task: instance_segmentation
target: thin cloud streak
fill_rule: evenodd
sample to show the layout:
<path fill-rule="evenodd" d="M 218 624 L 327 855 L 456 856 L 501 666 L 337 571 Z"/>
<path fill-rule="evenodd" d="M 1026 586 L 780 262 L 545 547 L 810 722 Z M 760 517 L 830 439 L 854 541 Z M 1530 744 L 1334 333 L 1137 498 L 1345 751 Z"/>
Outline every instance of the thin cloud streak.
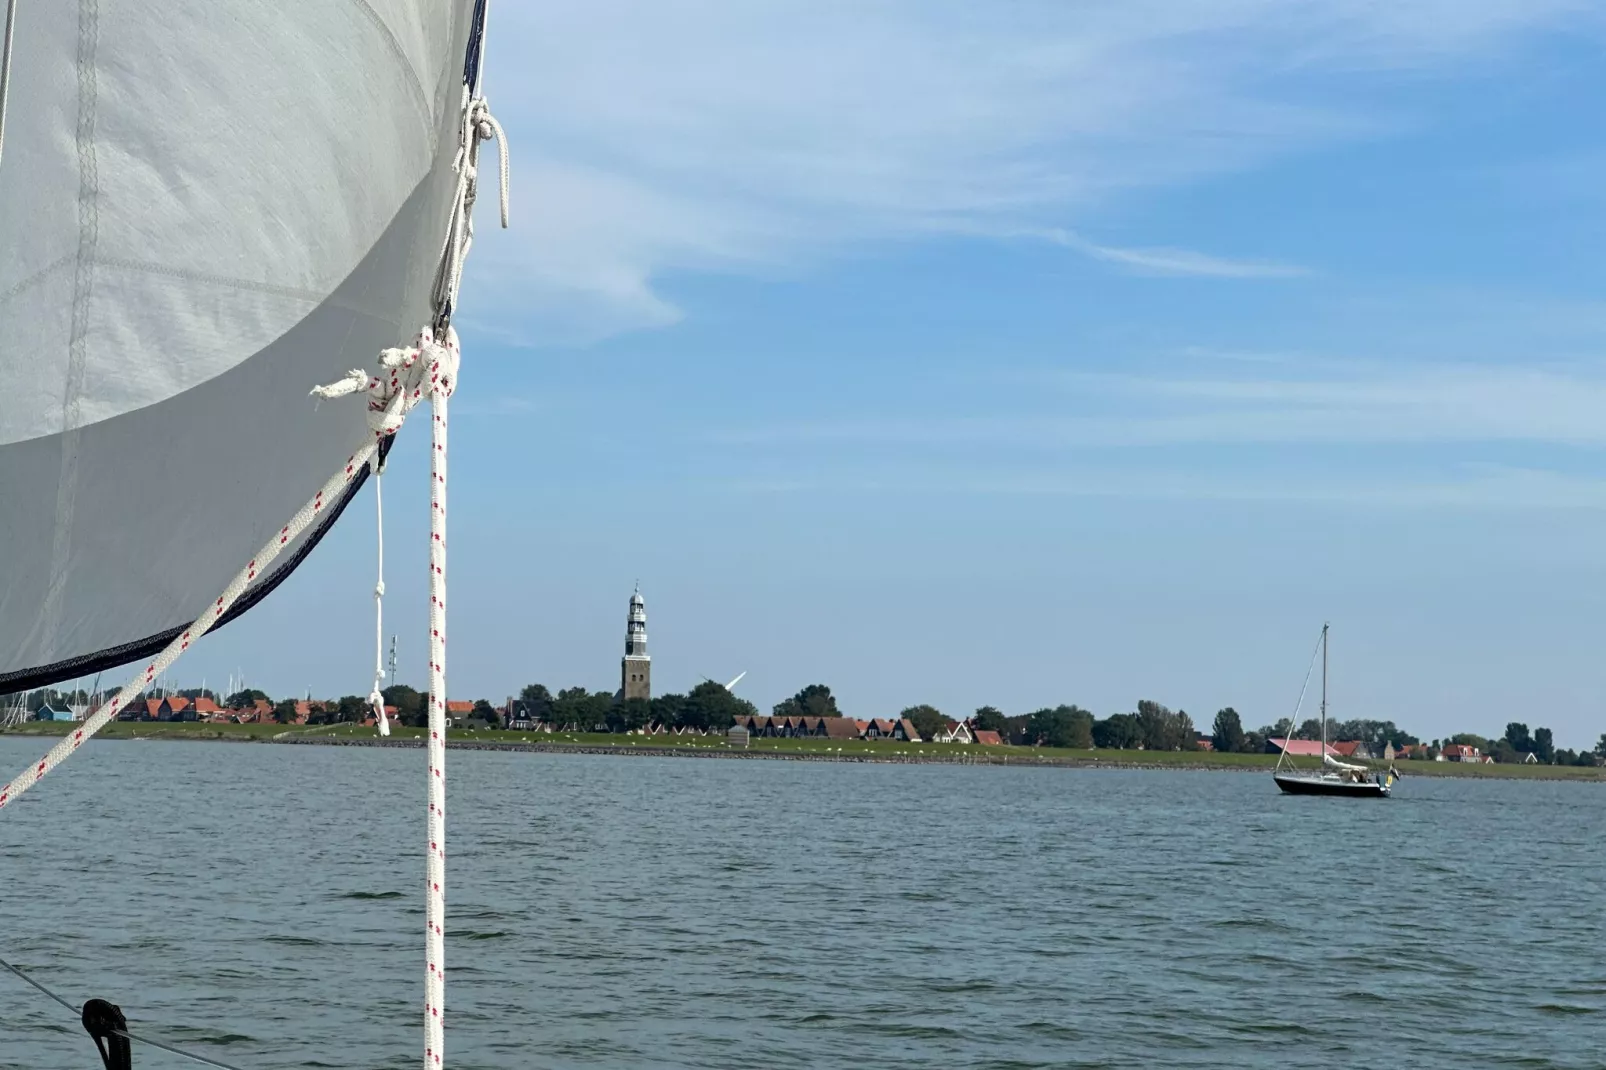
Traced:
<path fill-rule="evenodd" d="M 1051 229 L 1040 233 L 1044 240 L 1081 252 L 1095 259 L 1120 265 L 1141 274 L 1229 279 L 1283 279 L 1303 277 L 1311 273 L 1307 268 L 1271 262 L 1228 259 L 1191 250 L 1172 248 L 1122 248 L 1099 244 L 1062 229 Z"/>
<path fill-rule="evenodd" d="M 785 0 L 749 5 L 670 0 L 645 6 L 614 0 L 553 0 L 500 13 L 491 39 L 488 75 L 495 104 L 514 139 L 516 232 L 482 241 L 472 264 L 476 287 L 524 341 L 580 341 L 676 323 L 685 313 L 660 293 L 659 280 L 676 271 L 758 272 L 810 267 L 855 246 L 927 236 L 978 235 L 1079 225 L 1111 199 L 1248 169 L 1289 154 L 1395 131 L 1402 120 L 1374 103 L 1398 73 L 1485 66 L 1538 34 L 1590 19 L 1586 7 L 1561 0 L 1433 0 L 1430 14 L 1359 0 L 1223 0 L 1207 5 L 1141 0 L 1111 5 L 1022 0 L 1002 19 L 960 0 Z M 1171 248 L 1163 240 L 1142 248 L 1086 242 L 1081 251 L 1129 272 L 1216 278 L 1290 278 L 1302 269 Z"/>
<path fill-rule="evenodd" d="M 1606 511 L 1606 481 L 1543 469 L 1467 464 L 1463 478 L 1408 480 L 1394 478 L 1278 480 L 1250 477 L 1222 478 L 1208 474 L 1175 471 L 1083 470 L 1072 473 L 975 472 L 959 475 L 911 469 L 870 478 L 849 474 L 781 479 L 734 480 L 721 485 L 730 492 L 756 495 L 837 494 L 1103 498 L 1144 500 L 1285 503 L 1401 509 L 1461 509 L 1477 511 Z"/>
<path fill-rule="evenodd" d="M 1348 378 L 1176 378 L 1084 373 L 1055 375 L 1058 399 L 1067 409 L 1094 410 L 1098 414 L 1022 412 L 894 417 L 886 419 L 728 429 L 715 435 L 718 442 L 782 445 L 795 442 L 920 446 L 1079 447 L 1106 448 L 1249 444 L 1339 445 L 1516 442 L 1592 447 L 1606 445 L 1606 368 L 1594 373 L 1484 366 L 1432 365 L 1401 368 L 1378 366 L 1355 369 Z M 1040 395 L 1030 403 L 1040 411 Z"/>

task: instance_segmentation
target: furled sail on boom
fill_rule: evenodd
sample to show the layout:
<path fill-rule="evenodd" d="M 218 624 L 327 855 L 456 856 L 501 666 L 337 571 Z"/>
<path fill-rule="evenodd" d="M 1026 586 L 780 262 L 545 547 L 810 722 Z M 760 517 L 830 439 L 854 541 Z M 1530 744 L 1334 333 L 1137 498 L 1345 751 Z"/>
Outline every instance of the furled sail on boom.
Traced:
<path fill-rule="evenodd" d="M 23 0 L 17 7 L 0 161 L 0 692 L 20 690 L 141 657 L 187 625 L 370 430 L 350 406 L 310 403 L 306 392 L 404 341 L 434 318 L 431 297 L 454 202 L 466 55 L 475 19 L 474 0 L 174 0 L 158 5 Z"/>

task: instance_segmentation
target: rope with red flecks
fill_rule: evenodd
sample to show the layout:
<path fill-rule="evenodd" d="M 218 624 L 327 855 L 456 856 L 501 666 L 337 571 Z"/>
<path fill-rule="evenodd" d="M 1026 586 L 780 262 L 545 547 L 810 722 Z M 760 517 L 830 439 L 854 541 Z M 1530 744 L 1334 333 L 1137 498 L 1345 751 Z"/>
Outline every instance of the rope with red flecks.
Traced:
<path fill-rule="evenodd" d="M 118 692 L 43 757 L 0 789 L 0 808 L 10 804 L 94 736 L 205 633 L 210 630 L 286 546 L 298 537 L 328 506 L 338 501 L 344 488 L 378 451 L 378 436 L 354 453 L 347 461 L 235 577 L 220 596 L 183 632 L 158 654 Z"/>
<path fill-rule="evenodd" d="M 446 652 L 446 494 L 448 401 L 456 385 L 461 352 L 455 331 L 448 326 L 440 343 L 426 327 L 412 347 L 387 350 L 380 356 L 383 370 L 377 377 L 355 369 L 345 379 L 314 391 L 323 398 L 368 391 L 368 421 L 379 437 L 392 432 L 427 394 L 432 406 L 429 685 L 428 707 L 428 797 L 426 893 L 425 1067 L 430 1070 L 442 1067 L 444 1031 L 445 812 Z"/>
<path fill-rule="evenodd" d="M 451 362 L 438 364 L 431 371 L 432 430 L 429 649 L 430 681 L 428 703 L 428 852 L 426 870 L 426 941 L 425 1062 L 427 1070 L 435 1070 L 442 1065 L 444 1031 L 445 967 L 444 961 L 446 796 L 445 791 L 446 674 L 446 512 L 448 401 L 456 385 L 456 336 L 448 327 L 447 346 Z"/>
<path fill-rule="evenodd" d="M 339 500 L 344 487 L 376 456 L 380 440 L 396 432 L 408 413 L 427 393 L 437 398 L 455 382 L 460 352 L 455 332 L 448 328 L 444 345 L 437 343 L 427 327 L 411 347 L 384 350 L 379 361 L 384 369 L 378 377 L 356 370 L 338 383 L 313 389 L 315 397 L 335 397 L 366 389 L 370 395 L 368 423 L 373 435 L 256 554 L 206 610 L 108 701 L 37 761 L 0 788 L 0 808 L 10 804 L 100 731 L 214 625 L 290 543 L 300 536 L 327 507 Z M 436 522 L 443 522 L 443 505 L 437 511 Z M 432 621 L 432 629 L 443 630 L 444 624 Z M 444 412 L 436 414 L 443 429 Z M 444 555 L 438 565 L 444 569 Z"/>

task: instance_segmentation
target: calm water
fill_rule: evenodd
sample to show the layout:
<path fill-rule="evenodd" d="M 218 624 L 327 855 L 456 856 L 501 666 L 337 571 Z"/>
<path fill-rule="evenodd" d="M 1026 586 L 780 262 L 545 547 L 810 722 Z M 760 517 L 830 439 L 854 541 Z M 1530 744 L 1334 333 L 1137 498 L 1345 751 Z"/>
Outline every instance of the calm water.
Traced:
<path fill-rule="evenodd" d="M 1266 776 L 452 753 L 448 1067 L 991 1068 L 1058 1067 L 1606 1067 L 1606 837 L 1599 786 L 1406 779 L 1396 800 L 1376 804 L 1280 797 Z M 134 1026 L 249 1068 L 415 1066 L 419 1059 L 422 752 L 241 745 L 97 742 L 0 817 L 0 877 L 9 899 L 0 952 L 76 1000 L 95 994 L 123 1005 Z M 0 1066 L 50 1070 L 99 1066 L 90 1043 L 61 1010 L 0 973 Z M 41 749 L 37 741 L 0 740 L 6 775 Z M 136 1068 L 191 1065 L 149 1049 L 136 1049 Z"/>

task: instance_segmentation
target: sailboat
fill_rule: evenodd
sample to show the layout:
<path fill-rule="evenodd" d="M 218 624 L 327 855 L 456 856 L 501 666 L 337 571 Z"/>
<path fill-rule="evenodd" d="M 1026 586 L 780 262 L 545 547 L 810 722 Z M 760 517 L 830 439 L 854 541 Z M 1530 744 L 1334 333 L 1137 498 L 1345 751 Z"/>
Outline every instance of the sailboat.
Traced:
<path fill-rule="evenodd" d="M 1391 768 L 1386 775 L 1374 774 L 1365 766 L 1337 760 L 1329 751 L 1326 736 L 1329 625 L 1324 623 L 1320 640 L 1320 653 L 1322 665 L 1320 752 L 1323 766 L 1318 770 L 1304 771 L 1293 768 L 1286 739 L 1273 775 L 1278 787 L 1285 793 L 1294 794 L 1340 796 L 1362 798 L 1382 798 L 1390 796 L 1397 773 Z M 1286 761 L 1289 765 L 1289 771 L 1282 770 Z"/>
<path fill-rule="evenodd" d="M 442 1068 L 445 977 L 446 485 L 448 399 L 456 386 L 461 354 L 453 325 L 473 223 L 481 143 L 498 143 L 502 226 L 508 225 L 506 143 L 481 89 L 487 1 L 180 0 L 152 6 L 0 0 L 0 502 L 0 693 L 21 693 L 122 665 L 135 666 L 129 681 L 42 757 L 0 785 L 2 812 L 146 692 L 196 640 L 265 599 L 319 543 L 368 479 L 378 479 L 395 434 L 417 405 L 430 438 L 429 734 L 419 772 L 428 807 L 419 871 L 425 898 L 422 1065 Z M 82 1017 L 108 1067 L 128 1065 L 128 1041 L 139 1041 L 114 1005 L 92 999 Z"/>

